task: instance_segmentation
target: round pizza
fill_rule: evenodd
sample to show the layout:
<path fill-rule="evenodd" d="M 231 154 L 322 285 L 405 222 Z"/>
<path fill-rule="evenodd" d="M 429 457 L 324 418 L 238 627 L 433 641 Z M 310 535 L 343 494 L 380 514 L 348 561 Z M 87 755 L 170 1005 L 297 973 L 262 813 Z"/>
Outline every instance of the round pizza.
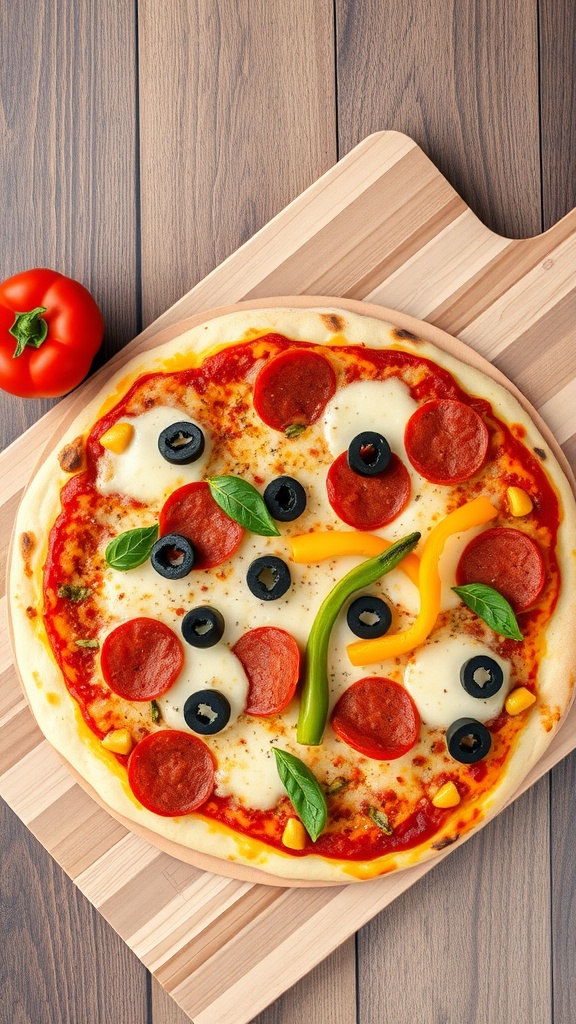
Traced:
<path fill-rule="evenodd" d="M 45 459 L 25 494 L 17 517 L 11 561 L 10 606 L 16 661 L 30 705 L 46 737 L 112 812 L 189 857 L 216 857 L 225 874 L 256 867 L 271 881 L 329 883 L 368 879 L 427 859 L 470 833 L 505 804 L 551 740 L 571 701 L 576 662 L 570 604 L 576 583 L 576 518 L 573 494 L 556 447 L 523 402 L 472 359 L 455 357 L 466 348 L 449 339 L 439 348 L 408 331 L 336 304 L 333 308 L 243 308 L 190 327 L 123 367 L 89 402 Z"/>

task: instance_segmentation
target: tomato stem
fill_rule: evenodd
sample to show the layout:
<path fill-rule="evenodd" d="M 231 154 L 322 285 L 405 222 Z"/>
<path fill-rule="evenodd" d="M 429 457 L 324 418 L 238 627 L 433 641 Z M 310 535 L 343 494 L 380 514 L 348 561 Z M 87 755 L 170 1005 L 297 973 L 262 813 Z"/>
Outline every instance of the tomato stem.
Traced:
<path fill-rule="evenodd" d="M 8 332 L 18 341 L 13 354 L 13 359 L 19 357 L 27 346 L 38 349 L 46 339 L 48 334 L 48 324 L 41 314 L 47 312 L 47 307 L 37 307 L 29 312 L 16 312 L 14 323 Z"/>

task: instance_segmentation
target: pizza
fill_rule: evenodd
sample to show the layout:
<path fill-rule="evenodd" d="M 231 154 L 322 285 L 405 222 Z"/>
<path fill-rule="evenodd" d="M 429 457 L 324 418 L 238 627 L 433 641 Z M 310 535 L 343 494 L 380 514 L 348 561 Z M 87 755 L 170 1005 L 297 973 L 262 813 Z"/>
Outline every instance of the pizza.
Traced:
<path fill-rule="evenodd" d="M 558 450 L 524 402 L 448 340 L 441 348 L 387 321 L 335 307 L 242 309 L 179 330 L 175 338 L 135 358 L 104 383 L 44 459 L 25 494 L 16 520 L 10 571 L 10 609 L 16 663 L 33 713 L 49 741 L 112 812 L 189 857 L 216 857 L 224 873 L 254 868 L 287 884 L 366 880 L 422 861 L 470 834 L 507 802 L 549 743 L 572 700 L 576 654 L 570 615 L 575 582 L 576 518 L 573 494 Z"/>

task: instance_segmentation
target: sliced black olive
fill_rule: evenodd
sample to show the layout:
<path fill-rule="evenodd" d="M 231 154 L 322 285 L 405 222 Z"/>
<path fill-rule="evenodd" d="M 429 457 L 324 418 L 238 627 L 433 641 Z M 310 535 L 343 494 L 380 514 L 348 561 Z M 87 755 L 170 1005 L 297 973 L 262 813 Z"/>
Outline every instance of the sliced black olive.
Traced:
<path fill-rule="evenodd" d="M 373 476 L 385 470 L 390 462 L 391 450 L 387 441 L 381 434 L 371 431 L 364 431 L 354 437 L 348 448 L 347 457 L 348 466 L 353 471 L 362 476 Z"/>
<path fill-rule="evenodd" d="M 370 639 L 383 636 L 391 626 L 392 618 L 391 610 L 383 600 L 374 596 L 365 595 L 354 600 L 348 608 L 347 617 L 347 625 L 355 635 L 363 639 Z"/>
<path fill-rule="evenodd" d="M 456 760 L 464 764 L 472 764 L 486 757 L 491 747 L 491 736 L 486 726 L 476 720 L 469 718 L 461 718 L 454 722 L 448 729 L 446 733 L 446 741 L 449 753 Z"/>
<path fill-rule="evenodd" d="M 153 568 L 162 576 L 171 580 L 181 579 L 190 573 L 193 567 L 195 559 L 195 554 L 193 546 L 189 540 L 180 534 L 172 533 L 159 538 L 153 546 L 150 557 Z"/>
<path fill-rule="evenodd" d="M 203 454 L 205 446 L 205 440 L 203 432 L 196 424 L 186 421 L 179 421 L 162 430 L 158 439 L 158 447 L 161 454 L 169 463 L 180 465 L 185 465 L 194 462 Z"/>
<path fill-rule="evenodd" d="M 230 703 L 224 694 L 216 690 L 210 689 L 205 689 L 196 692 L 189 696 L 185 702 L 183 712 L 186 723 L 190 729 L 201 735 L 212 735 L 221 731 L 228 723 L 231 713 Z"/>
<path fill-rule="evenodd" d="M 282 476 L 271 481 L 266 488 L 263 495 L 264 501 L 271 516 L 276 520 L 282 522 L 288 522 L 296 519 L 305 511 L 307 499 L 305 489 L 297 480 L 288 476 Z"/>
<path fill-rule="evenodd" d="M 218 610 L 208 606 L 200 606 L 187 612 L 182 621 L 181 629 L 184 639 L 192 646 L 204 649 L 214 646 L 222 637 L 224 630 L 224 618 Z"/>
<path fill-rule="evenodd" d="M 266 555 L 255 559 L 249 567 L 246 578 L 249 589 L 259 599 L 268 601 L 275 600 L 283 596 L 291 585 L 291 577 L 288 565 L 279 557 Z"/>
<path fill-rule="evenodd" d="M 486 655 L 477 655 L 465 662 L 460 671 L 460 682 L 468 694 L 475 698 L 488 698 L 497 693 L 502 687 L 504 679 L 503 672 L 499 664 L 492 658 Z"/>

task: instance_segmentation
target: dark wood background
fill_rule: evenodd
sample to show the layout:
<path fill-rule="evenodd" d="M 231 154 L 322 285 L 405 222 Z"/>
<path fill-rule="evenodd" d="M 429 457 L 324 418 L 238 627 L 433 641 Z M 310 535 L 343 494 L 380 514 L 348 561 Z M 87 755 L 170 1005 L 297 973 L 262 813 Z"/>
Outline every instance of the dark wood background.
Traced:
<path fill-rule="evenodd" d="M 106 340 L 96 366 L 125 344 L 364 137 L 383 128 L 396 128 L 414 137 L 487 226 L 505 235 L 523 237 L 539 233 L 576 205 L 576 5 L 570 0 L 26 0 L 0 3 L 0 279 L 32 266 L 50 266 L 79 279 L 93 292 L 106 318 Z M 576 1013 L 574 954 L 576 756 L 568 758 L 487 828 L 422 880 L 257 1019 L 260 1024 L 452 1024 L 574 1024 Z M 186 1018 L 10 811 L 2 806 L 1 863 L 0 1024 L 184 1024 Z M 0 392 L 0 440 L 6 446 L 48 409 L 50 402 L 17 399 Z"/>

